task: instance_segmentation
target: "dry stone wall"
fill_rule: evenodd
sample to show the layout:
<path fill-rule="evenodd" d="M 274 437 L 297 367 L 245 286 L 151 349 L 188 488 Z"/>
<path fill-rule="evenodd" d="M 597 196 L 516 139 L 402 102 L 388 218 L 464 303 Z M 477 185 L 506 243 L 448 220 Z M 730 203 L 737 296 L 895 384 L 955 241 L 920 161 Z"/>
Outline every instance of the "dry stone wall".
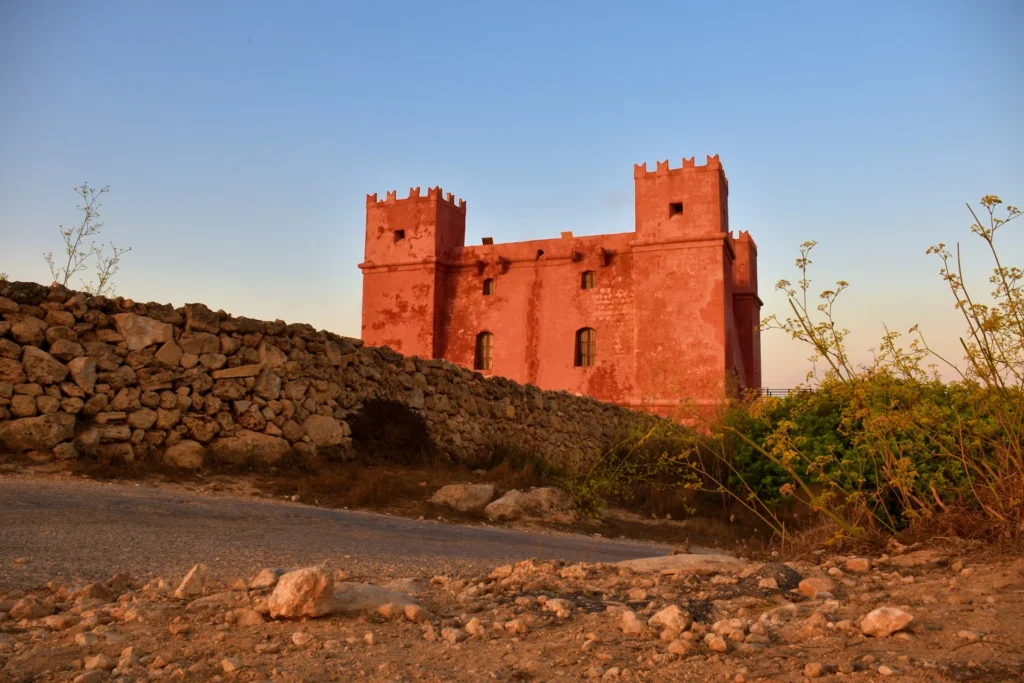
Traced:
<path fill-rule="evenodd" d="M 385 347 L 377 348 L 302 324 L 260 321 L 216 312 L 199 303 L 179 307 L 89 295 L 54 286 L 0 282 L 0 451 L 29 454 L 37 458 L 73 459 L 84 456 L 127 461 L 158 459 L 185 468 L 274 463 L 291 454 L 313 458 L 345 456 L 352 447 L 351 421 L 371 398 L 397 402 L 422 417 L 433 445 L 460 461 L 475 458 L 497 444 L 514 445 L 564 467 L 596 455 L 626 430 L 649 423 L 656 418 L 564 392 L 551 392 L 474 372 L 440 361 L 405 357 Z"/>

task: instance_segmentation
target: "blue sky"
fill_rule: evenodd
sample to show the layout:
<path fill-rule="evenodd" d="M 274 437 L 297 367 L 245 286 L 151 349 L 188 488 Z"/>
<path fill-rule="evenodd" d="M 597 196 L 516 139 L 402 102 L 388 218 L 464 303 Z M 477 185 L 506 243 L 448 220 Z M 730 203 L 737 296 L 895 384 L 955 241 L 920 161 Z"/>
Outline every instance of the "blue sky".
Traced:
<path fill-rule="evenodd" d="M 437 184 L 468 201 L 468 242 L 489 234 L 499 241 L 632 230 L 632 164 L 719 153 L 730 179 L 732 227 L 750 230 L 758 244 L 764 313 L 785 311 L 773 283 L 794 276 L 792 264 L 801 241 L 816 239 L 815 288 L 840 278 L 852 283 L 840 313 L 856 350 L 875 345 L 883 321 L 900 330 L 918 322 L 948 351 L 961 328 L 925 248 L 938 241 L 970 240 L 965 203 L 990 192 L 1024 205 L 1024 53 L 1019 36 L 1024 7 L 1019 1 L 942 2 L 608 3 L 79 2 L 8 0 L 0 7 L 0 268 L 16 279 L 48 280 L 41 253 L 58 248 L 57 224 L 76 220 L 74 185 L 111 185 L 103 210 L 106 239 L 133 247 L 118 278 L 118 293 L 140 300 L 180 303 L 202 301 L 237 314 L 306 322 L 344 334 L 358 335 L 365 194 Z M 804 376 L 806 351 L 775 332 L 763 337 L 765 384 L 788 387 Z M 1005 252 L 1018 264 L 1024 251 L 1024 225 L 1006 229 Z"/>

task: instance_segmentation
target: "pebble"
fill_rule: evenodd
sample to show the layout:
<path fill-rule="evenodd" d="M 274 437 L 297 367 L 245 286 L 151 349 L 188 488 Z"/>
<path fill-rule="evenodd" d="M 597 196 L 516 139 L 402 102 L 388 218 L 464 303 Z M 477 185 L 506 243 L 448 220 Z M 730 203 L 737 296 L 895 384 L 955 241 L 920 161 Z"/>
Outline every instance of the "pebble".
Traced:
<path fill-rule="evenodd" d="M 97 655 L 86 657 L 84 659 L 84 666 L 86 670 L 91 671 L 99 670 L 102 671 L 112 671 L 116 666 L 118 662 L 108 655 L 102 653 Z"/>
<path fill-rule="evenodd" d="M 241 669 L 243 665 L 237 658 L 231 657 L 227 657 L 221 660 L 221 668 L 226 673 L 230 673 Z"/>

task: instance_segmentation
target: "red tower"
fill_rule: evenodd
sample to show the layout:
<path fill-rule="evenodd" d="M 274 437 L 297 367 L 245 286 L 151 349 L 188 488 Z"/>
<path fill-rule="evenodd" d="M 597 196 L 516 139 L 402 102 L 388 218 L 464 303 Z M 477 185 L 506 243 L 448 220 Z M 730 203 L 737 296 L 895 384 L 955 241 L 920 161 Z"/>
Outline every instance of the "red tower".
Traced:
<path fill-rule="evenodd" d="M 756 247 L 748 232 L 733 238 L 728 225 L 728 183 L 717 154 L 701 166 L 686 158 L 681 168 L 671 169 L 665 161 L 649 172 L 645 164 L 634 168 L 636 222 L 634 232 L 582 237 L 564 231 L 558 239 L 496 244 L 487 237 L 480 246 L 465 247 L 465 203 L 434 188 L 423 198 L 417 188 L 401 201 L 390 191 L 384 201 L 368 195 L 364 279 L 362 336 L 369 345 L 387 345 L 407 355 L 438 358 L 547 389 L 560 389 L 662 414 L 671 414 L 684 398 L 712 412 L 729 392 L 760 386 L 759 299 L 757 295 Z"/>

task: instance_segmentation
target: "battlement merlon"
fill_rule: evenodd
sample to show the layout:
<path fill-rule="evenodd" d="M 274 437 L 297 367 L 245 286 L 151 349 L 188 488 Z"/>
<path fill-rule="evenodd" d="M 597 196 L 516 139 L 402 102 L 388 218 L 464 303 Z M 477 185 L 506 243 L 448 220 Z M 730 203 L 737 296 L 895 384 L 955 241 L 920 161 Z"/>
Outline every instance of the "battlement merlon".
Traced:
<path fill-rule="evenodd" d="M 744 230 L 737 233 L 730 233 L 731 240 L 735 243 L 744 243 L 748 249 L 752 250 L 756 254 L 757 250 L 757 246 L 749 232 Z"/>
<path fill-rule="evenodd" d="M 634 178 L 661 176 L 695 172 L 720 171 L 725 178 L 724 170 L 718 154 L 706 156 L 706 165 L 695 165 L 695 157 L 683 158 L 681 167 L 674 169 L 670 168 L 668 160 L 656 162 L 656 170 L 648 171 L 646 162 L 634 166 Z"/>
<path fill-rule="evenodd" d="M 397 190 L 387 191 L 385 199 L 379 201 L 377 193 L 367 194 L 366 199 L 367 206 L 382 204 L 392 205 L 397 203 L 418 202 L 445 202 L 457 210 L 465 213 L 467 204 L 465 199 L 455 197 L 452 193 L 444 193 L 439 185 L 428 189 L 426 195 L 422 196 L 420 187 L 410 188 L 408 198 L 398 199 Z"/>

